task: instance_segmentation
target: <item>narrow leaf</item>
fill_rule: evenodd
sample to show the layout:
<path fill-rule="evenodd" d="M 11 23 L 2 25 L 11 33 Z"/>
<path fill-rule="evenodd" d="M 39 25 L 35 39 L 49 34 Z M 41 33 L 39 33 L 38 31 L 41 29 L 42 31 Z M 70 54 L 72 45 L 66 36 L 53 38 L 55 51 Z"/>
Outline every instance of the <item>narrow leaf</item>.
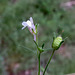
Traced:
<path fill-rule="evenodd" d="M 44 46 L 44 42 L 42 45 L 42 50 Z"/>

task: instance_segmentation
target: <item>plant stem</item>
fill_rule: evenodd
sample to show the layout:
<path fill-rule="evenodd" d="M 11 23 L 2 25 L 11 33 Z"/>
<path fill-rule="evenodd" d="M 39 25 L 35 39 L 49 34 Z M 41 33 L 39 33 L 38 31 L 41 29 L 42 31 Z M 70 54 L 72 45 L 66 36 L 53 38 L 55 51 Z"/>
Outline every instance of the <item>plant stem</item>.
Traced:
<path fill-rule="evenodd" d="M 55 50 L 53 50 L 52 54 L 47 64 L 43 73 L 43 75 L 45 75 L 45 73 L 51 60 L 54 54 Z"/>
<path fill-rule="evenodd" d="M 40 75 L 40 57 L 41 53 L 39 51 L 37 47 L 37 51 L 38 59 L 38 75 Z M 36 42 L 38 46 L 38 32 L 36 28 L 36 34 L 37 32 L 36 37 Z"/>
<path fill-rule="evenodd" d="M 40 57 L 41 53 L 39 53 L 38 58 L 38 75 L 40 75 Z"/>
<path fill-rule="evenodd" d="M 38 75 L 40 75 L 40 56 L 41 54 L 38 50 L 37 48 L 37 52 L 38 60 Z M 38 46 L 38 34 L 36 34 L 36 42 Z"/>

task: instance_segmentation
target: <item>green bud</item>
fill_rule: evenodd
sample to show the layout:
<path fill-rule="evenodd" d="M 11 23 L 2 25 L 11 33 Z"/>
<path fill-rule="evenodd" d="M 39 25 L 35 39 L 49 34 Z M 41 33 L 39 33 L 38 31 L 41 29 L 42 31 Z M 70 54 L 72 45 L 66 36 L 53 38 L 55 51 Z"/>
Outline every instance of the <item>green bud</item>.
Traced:
<path fill-rule="evenodd" d="M 58 37 L 54 39 L 52 44 L 52 48 L 55 50 L 59 49 L 60 46 L 62 42 L 62 38 L 63 37 L 59 36 Z"/>
<path fill-rule="evenodd" d="M 40 53 L 44 52 L 44 48 L 43 50 L 40 46 L 38 49 L 40 52 Z"/>

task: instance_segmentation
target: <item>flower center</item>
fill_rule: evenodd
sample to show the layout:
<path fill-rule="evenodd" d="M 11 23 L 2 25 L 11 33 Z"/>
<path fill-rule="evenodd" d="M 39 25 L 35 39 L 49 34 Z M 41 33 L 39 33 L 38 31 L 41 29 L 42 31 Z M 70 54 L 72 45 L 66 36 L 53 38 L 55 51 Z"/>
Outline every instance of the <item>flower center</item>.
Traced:
<path fill-rule="evenodd" d="M 32 25 L 30 21 L 28 19 L 27 23 L 29 27 L 32 27 Z"/>

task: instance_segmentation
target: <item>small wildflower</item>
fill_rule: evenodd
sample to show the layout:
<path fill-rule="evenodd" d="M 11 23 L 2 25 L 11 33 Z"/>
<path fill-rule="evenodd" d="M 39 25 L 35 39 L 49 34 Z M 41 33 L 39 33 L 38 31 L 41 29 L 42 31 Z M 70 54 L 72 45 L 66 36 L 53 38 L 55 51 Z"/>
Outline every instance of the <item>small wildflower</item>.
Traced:
<path fill-rule="evenodd" d="M 25 22 L 24 20 L 22 23 L 23 27 L 21 28 L 23 29 L 27 27 L 28 27 L 29 31 L 34 35 L 34 39 L 36 42 L 36 32 L 35 25 L 34 25 L 32 17 L 30 17 L 30 19 Z"/>

